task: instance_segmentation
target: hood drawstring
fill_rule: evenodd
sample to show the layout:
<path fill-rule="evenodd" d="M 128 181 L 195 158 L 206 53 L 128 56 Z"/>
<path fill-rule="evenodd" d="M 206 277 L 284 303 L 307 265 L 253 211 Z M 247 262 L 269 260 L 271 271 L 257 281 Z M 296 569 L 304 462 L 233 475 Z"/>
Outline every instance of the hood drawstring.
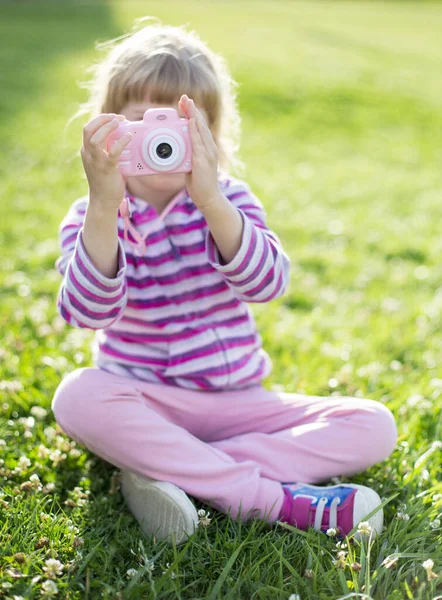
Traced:
<path fill-rule="evenodd" d="M 144 234 L 142 237 L 140 234 L 131 223 L 131 215 L 130 196 L 124 197 L 120 205 L 119 210 L 120 214 L 123 218 L 124 222 L 124 238 L 127 243 L 133 245 L 137 254 L 140 255 L 144 255 L 146 251 L 146 239 L 151 231 L 156 227 L 159 222 L 163 221 L 165 217 L 180 200 L 183 196 L 180 194 L 168 204 L 159 216 L 151 225 Z M 169 235 L 166 228 L 168 239 L 175 257 L 177 260 L 181 260 L 180 254 Z M 136 242 L 135 244 L 128 239 L 128 234 L 129 230 Z"/>

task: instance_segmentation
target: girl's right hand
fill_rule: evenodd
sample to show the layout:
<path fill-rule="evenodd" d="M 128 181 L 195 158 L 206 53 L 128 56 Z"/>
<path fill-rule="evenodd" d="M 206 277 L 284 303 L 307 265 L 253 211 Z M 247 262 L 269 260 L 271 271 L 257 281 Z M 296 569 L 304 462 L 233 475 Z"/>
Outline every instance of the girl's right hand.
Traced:
<path fill-rule="evenodd" d="M 106 137 L 118 127 L 119 123 L 125 119 L 124 115 L 110 114 L 101 114 L 90 121 L 83 129 L 83 145 L 81 149 L 81 156 L 85 172 L 88 180 L 90 193 L 89 201 L 93 206 L 102 210 L 117 210 L 125 195 L 125 183 L 119 169 L 118 160 L 121 153 L 130 141 L 132 136 L 128 134 L 115 141 L 108 153 L 106 149 Z"/>

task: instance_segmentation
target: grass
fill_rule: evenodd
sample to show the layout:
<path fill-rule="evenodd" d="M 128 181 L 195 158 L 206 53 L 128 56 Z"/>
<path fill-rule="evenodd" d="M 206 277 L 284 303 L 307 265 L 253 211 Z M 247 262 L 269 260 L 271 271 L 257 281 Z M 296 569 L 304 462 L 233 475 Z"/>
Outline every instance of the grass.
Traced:
<path fill-rule="evenodd" d="M 244 2 L 99 2 L 91 3 L 5 2 L 1 8 L 0 180 L 2 268 L 0 272 L 0 439 L 2 489 L 0 505 L 0 598 L 37 598 L 52 595 L 44 568 L 51 557 L 65 566 L 54 578 L 60 598 L 130 598 L 287 599 L 292 596 L 329 600 L 357 594 L 362 598 L 431 600 L 442 594 L 441 499 L 442 382 L 441 355 L 442 264 L 441 259 L 442 165 L 442 7 L 439 3 L 389 2 Z M 82 124 L 77 121 L 63 134 L 67 120 L 86 97 L 76 84 L 86 78 L 84 70 L 96 56 L 92 44 L 121 34 L 146 12 L 173 24 L 189 23 L 214 50 L 224 54 L 239 85 L 239 98 L 243 121 L 242 157 L 248 166 L 244 177 L 266 206 L 269 223 L 280 236 L 292 260 L 291 285 L 284 298 L 252 308 L 275 369 L 264 385 L 315 395 L 343 394 L 371 398 L 385 403 L 396 415 L 400 436 L 391 458 L 351 480 L 376 488 L 385 500 L 386 529 L 379 539 L 349 546 L 344 568 L 338 568 L 336 541 L 320 534 L 270 527 L 261 522 L 241 524 L 211 510 L 209 527 L 202 526 L 186 546 L 175 548 L 144 538 L 119 495 L 115 468 L 68 439 L 56 426 L 49 405 L 63 375 L 91 362 L 90 344 L 93 333 L 68 327 L 56 313 L 55 300 L 60 281 L 54 264 L 58 254 L 57 226 L 73 200 L 87 192 L 78 153 Z M 437 578 L 431 578 L 422 565 L 431 558 Z"/>

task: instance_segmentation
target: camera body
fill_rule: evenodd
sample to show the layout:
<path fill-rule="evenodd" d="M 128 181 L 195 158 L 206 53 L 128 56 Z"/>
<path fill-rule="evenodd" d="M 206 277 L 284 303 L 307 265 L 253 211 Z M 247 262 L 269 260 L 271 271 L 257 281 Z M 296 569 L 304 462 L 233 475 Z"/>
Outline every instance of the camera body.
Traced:
<path fill-rule="evenodd" d="M 128 132 L 132 134 L 132 140 L 126 145 L 119 158 L 119 167 L 123 176 L 150 175 L 164 173 L 186 173 L 192 171 L 192 147 L 188 124 L 188 119 L 180 118 L 174 108 L 153 108 L 146 111 L 141 121 L 122 121 L 117 129 L 107 136 L 106 145 L 108 152 L 115 141 Z"/>

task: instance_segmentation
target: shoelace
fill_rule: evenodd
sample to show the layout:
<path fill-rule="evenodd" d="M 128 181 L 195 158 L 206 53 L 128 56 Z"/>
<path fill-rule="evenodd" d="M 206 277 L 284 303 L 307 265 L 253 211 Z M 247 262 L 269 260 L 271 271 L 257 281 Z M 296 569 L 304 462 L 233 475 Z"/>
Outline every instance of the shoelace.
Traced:
<path fill-rule="evenodd" d="M 314 529 L 321 530 L 324 513 L 325 506 L 327 503 L 327 498 L 321 497 L 317 504 L 316 509 L 314 525 Z M 337 507 L 340 502 L 340 497 L 335 496 L 331 503 L 329 515 L 329 528 L 337 528 Z"/>
<path fill-rule="evenodd" d="M 131 223 L 130 219 L 131 215 L 130 206 L 130 200 L 128 197 L 124 197 L 119 208 L 120 213 L 124 220 L 124 238 L 127 243 L 133 246 L 137 254 L 142 255 L 146 253 L 146 238 L 158 225 L 181 199 L 183 195 L 179 194 L 164 208 L 158 218 L 154 220 L 150 227 L 146 231 L 142 237 Z M 136 243 L 134 243 L 128 239 L 128 234 L 129 230 L 136 241 Z M 174 253 L 177 250 L 173 247 Z"/>

